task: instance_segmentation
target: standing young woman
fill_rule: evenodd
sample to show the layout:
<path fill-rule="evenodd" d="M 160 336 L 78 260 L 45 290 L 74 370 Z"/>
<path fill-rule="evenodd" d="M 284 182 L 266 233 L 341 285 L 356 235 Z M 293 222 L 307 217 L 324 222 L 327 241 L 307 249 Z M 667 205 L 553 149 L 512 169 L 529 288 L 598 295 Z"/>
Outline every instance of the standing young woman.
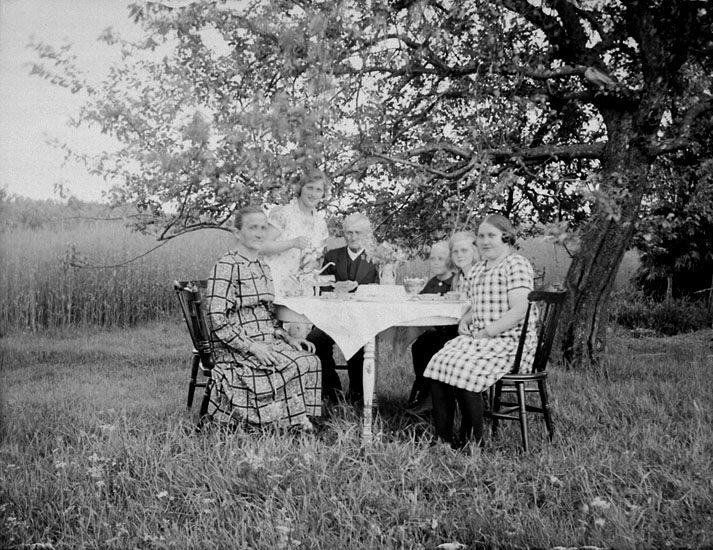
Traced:
<path fill-rule="evenodd" d="M 270 269 L 261 258 L 260 252 L 268 231 L 267 217 L 259 206 L 243 208 L 235 217 L 237 246 L 218 260 L 209 277 L 207 291 L 207 314 L 214 349 L 215 363 L 213 374 L 215 389 L 212 400 L 212 415 L 220 420 L 230 422 L 245 422 L 255 425 L 273 424 L 299 427 L 305 430 L 313 429 L 309 417 L 321 416 L 321 366 L 318 358 L 313 354 L 314 345 L 304 339 L 291 337 L 280 325 L 273 313 L 274 293 Z"/>
<path fill-rule="evenodd" d="M 528 304 L 527 296 L 533 288 L 533 269 L 529 260 L 511 250 L 515 240 L 515 231 L 510 221 L 502 215 L 489 215 L 479 226 L 476 240 L 481 259 L 471 270 L 467 278 L 467 296 L 472 305 L 458 324 L 459 336 L 448 342 L 430 361 L 423 376 L 432 380 L 433 412 L 436 436 L 443 441 L 454 445 L 453 428 L 456 401 L 460 408 L 467 431 L 464 436 L 480 442 L 483 430 L 483 403 L 481 392 L 488 388 L 512 368 L 518 344 L 519 335 Z M 528 340 L 523 351 L 521 371 L 526 372 L 531 369 L 536 343 L 536 332 L 533 325 L 528 329 Z M 533 315 L 530 322 L 534 325 L 537 315 Z"/>
<path fill-rule="evenodd" d="M 329 234 L 326 222 L 322 213 L 316 210 L 319 204 L 325 196 L 327 188 L 327 176 L 320 170 L 313 169 L 306 172 L 295 187 L 296 195 L 288 204 L 276 207 L 269 214 L 269 231 L 261 250 L 272 270 L 276 295 L 288 295 L 300 289 L 295 277 L 300 273 L 309 271 L 321 267 L 322 259 Z"/>

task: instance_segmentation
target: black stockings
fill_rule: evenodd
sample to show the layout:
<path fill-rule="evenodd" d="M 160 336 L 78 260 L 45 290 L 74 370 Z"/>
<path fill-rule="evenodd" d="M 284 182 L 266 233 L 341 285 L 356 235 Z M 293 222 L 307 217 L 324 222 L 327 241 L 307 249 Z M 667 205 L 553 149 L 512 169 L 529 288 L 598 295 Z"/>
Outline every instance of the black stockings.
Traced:
<path fill-rule="evenodd" d="M 481 393 L 469 391 L 451 386 L 442 382 L 431 380 L 431 388 L 433 403 L 433 415 L 436 434 L 439 439 L 448 443 L 454 444 L 453 431 L 456 402 L 460 408 L 462 416 L 461 440 L 459 443 L 463 444 L 472 439 L 477 442 L 481 441 L 483 433 L 483 401 Z"/>
<path fill-rule="evenodd" d="M 431 380 L 431 391 L 433 406 L 433 416 L 436 435 L 441 440 L 448 443 L 453 443 L 453 428 L 455 408 L 456 403 L 454 392 L 455 388 L 442 382 Z"/>

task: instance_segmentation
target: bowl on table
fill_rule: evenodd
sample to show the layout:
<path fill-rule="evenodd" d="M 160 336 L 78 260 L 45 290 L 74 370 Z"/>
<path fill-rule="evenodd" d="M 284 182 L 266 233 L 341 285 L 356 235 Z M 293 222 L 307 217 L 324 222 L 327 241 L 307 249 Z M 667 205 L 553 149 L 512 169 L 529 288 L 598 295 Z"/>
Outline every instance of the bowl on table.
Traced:
<path fill-rule="evenodd" d="M 425 294 L 421 294 L 415 297 L 417 300 L 425 302 L 433 302 L 442 301 L 445 299 L 443 295 L 432 293 Z"/>
<path fill-rule="evenodd" d="M 404 278 L 403 284 L 405 289 L 408 294 L 414 295 L 419 293 L 424 287 L 426 283 L 426 280 L 422 278 L 410 278 L 406 277 L 408 278 Z"/>
<path fill-rule="evenodd" d="M 333 284 L 333 292 L 338 295 L 344 295 L 349 293 L 355 290 L 359 286 L 356 281 L 340 281 Z"/>

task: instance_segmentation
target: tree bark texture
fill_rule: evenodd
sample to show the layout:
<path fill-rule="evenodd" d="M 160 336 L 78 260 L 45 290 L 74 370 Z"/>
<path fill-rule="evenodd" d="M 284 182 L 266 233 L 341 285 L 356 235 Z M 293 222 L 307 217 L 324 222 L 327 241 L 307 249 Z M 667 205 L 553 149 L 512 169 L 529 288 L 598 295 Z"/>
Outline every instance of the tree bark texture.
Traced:
<path fill-rule="evenodd" d="M 640 134 L 634 127 L 632 114 L 623 112 L 611 113 L 606 116 L 609 138 L 604 155 L 601 186 L 608 200 L 597 206 L 582 235 L 580 251 L 573 260 L 566 277 L 566 286 L 571 294 L 561 322 L 561 341 L 564 360 L 568 366 L 585 368 L 599 361 L 606 351 L 609 297 L 620 265 L 632 237 L 647 183 L 647 177 L 652 161 L 649 157 Z"/>

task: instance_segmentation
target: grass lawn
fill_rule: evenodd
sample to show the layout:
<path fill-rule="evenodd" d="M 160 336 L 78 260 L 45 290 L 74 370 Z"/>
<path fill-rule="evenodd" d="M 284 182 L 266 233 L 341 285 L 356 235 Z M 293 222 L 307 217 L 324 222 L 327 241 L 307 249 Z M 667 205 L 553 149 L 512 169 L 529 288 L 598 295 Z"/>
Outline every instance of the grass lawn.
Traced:
<path fill-rule="evenodd" d="M 185 409 L 189 347 L 185 326 L 177 322 L 126 330 L 5 335 L 0 341 L 2 364 L 0 439 L 0 548 L 30 548 L 33 543 L 51 543 L 55 549 L 170 548 L 430 549 L 455 540 L 471 548 L 538 548 L 595 546 L 602 548 L 704 548 L 713 546 L 713 351 L 710 331 L 663 339 L 612 338 L 608 364 L 596 374 L 550 369 L 557 440 L 550 445 L 539 420 L 531 425 L 533 452 L 521 454 L 517 426 L 504 426 L 496 440 L 488 439 L 483 450 L 468 454 L 430 446 L 419 435 L 430 430 L 427 422 L 416 423 L 400 412 L 411 382 L 407 360 L 395 357 L 377 376 L 380 412 L 374 429 L 380 434 L 370 451 L 361 449 L 355 413 L 339 410 L 319 436 L 290 437 L 269 431 L 249 433 L 193 432 L 193 417 Z"/>

